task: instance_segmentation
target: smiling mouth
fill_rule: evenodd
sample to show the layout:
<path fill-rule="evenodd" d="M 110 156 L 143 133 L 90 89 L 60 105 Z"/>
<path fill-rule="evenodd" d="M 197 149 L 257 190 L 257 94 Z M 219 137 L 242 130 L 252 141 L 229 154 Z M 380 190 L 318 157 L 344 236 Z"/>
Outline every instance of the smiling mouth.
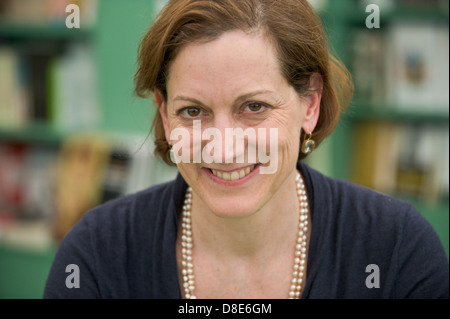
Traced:
<path fill-rule="evenodd" d="M 212 174 L 221 179 L 229 181 L 239 180 L 239 179 L 243 178 L 249 174 L 255 169 L 256 165 L 252 165 L 245 168 L 227 172 L 211 169 L 209 170 L 213 173 Z"/>

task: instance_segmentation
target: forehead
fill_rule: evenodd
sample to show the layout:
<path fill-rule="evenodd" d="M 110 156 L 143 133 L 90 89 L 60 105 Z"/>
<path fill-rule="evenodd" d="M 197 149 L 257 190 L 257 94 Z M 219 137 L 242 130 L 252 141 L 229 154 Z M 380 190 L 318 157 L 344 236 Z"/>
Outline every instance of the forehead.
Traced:
<path fill-rule="evenodd" d="M 250 89 L 266 89 L 277 90 L 281 84 L 287 85 L 281 74 L 275 50 L 270 40 L 260 32 L 247 33 L 240 31 L 231 31 L 224 34 L 213 41 L 190 44 L 183 48 L 174 60 L 170 70 L 167 86 L 169 98 L 180 91 L 184 94 L 194 94 L 207 95 L 211 93 L 218 94 L 238 93 Z"/>

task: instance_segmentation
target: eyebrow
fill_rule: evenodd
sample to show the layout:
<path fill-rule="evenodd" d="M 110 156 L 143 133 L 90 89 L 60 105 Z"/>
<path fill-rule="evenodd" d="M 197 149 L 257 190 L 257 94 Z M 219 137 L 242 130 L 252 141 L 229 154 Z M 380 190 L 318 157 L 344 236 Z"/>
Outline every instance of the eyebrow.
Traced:
<path fill-rule="evenodd" d="M 244 94 L 235 99 L 234 104 L 245 101 L 257 95 L 262 94 L 269 93 L 273 93 L 273 91 L 264 89 L 265 90 L 260 90 Z M 174 101 L 186 101 L 201 106 L 205 106 L 202 102 L 194 98 L 189 97 L 180 95 L 174 98 Z"/>

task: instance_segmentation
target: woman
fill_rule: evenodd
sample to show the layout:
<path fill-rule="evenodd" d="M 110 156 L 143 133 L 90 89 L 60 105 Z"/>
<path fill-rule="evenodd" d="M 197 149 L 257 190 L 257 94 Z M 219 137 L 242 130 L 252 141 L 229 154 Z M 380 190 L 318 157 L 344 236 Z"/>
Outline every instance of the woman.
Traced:
<path fill-rule="evenodd" d="M 169 164 L 176 163 L 180 173 L 176 180 L 105 204 L 86 214 L 62 242 L 51 270 L 44 295 L 50 298 L 448 298 L 448 261 L 436 233 L 414 208 L 406 203 L 345 182 L 325 177 L 301 162 L 335 127 L 341 111 L 350 101 L 352 86 L 344 66 L 330 55 L 321 22 L 306 0 L 175 0 L 168 3 L 141 42 L 136 79 L 136 91 L 141 96 L 153 95 L 158 111 L 153 124 L 157 154 Z M 229 129 L 246 133 L 226 140 Z M 78 278 L 73 277 L 69 265 L 78 267 Z"/>

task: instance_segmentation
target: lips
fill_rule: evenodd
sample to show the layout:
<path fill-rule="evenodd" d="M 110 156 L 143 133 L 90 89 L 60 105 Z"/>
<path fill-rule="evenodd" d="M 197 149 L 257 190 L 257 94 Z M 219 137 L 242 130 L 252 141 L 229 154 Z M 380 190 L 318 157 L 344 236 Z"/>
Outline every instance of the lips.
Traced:
<path fill-rule="evenodd" d="M 223 180 L 229 181 L 233 181 L 238 180 L 243 178 L 249 174 L 255 169 L 256 165 L 251 165 L 253 166 L 248 166 L 244 168 L 235 170 L 233 171 L 222 171 L 211 169 L 209 170 L 213 173 L 212 174 L 219 178 Z"/>

